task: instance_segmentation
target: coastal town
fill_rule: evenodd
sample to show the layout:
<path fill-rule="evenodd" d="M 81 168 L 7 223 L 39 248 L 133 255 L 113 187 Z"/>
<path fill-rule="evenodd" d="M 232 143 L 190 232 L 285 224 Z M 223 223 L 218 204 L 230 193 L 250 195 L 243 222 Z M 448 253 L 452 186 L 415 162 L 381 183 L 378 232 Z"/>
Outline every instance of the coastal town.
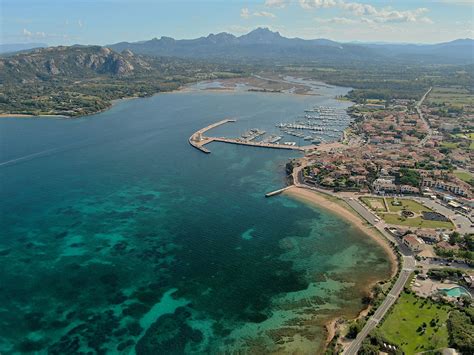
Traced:
<path fill-rule="evenodd" d="M 330 130 L 334 120 L 346 120 L 345 116 L 330 107 L 316 107 L 305 111 L 304 119 L 293 123 L 279 123 L 280 134 L 262 138 L 267 132 L 254 128 L 238 138 L 208 137 L 203 134 L 214 127 L 236 120 L 230 119 L 217 122 L 194 133 L 189 140 L 191 145 L 206 153 L 211 153 L 203 146 L 211 142 L 222 142 L 264 148 L 302 150 L 305 154 L 287 164 L 289 186 L 265 194 L 269 197 L 284 193 L 295 198 L 327 208 L 354 222 L 375 238 L 397 260 L 398 268 L 390 282 L 374 286 L 368 301 L 368 310 L 355 321 L 339 319 L 332 323 L 329 330 L 328 345 L 331 352 L 344 354 L 413 353 L 446 348 L 446 353 L 455 354 L 456 350 L 448 347 L 448 331 L 451 344 L 458 342 L 457 350 L 470 349 L 472 336 L 461 339 L 460 328 L 464 322 L 472 323 L 472 296 L 474 288 L 474 274 L 472 270 L 474 246 L 473 183 L 473 134 L 474 104 L 471 97 L 453 89 L 429 88 L 419 100 L 397 99 L 383 102 L 375 100 L 351 106 L 348 110 L 351 122 L 342 134 L 339 141 L 325 141 L 324 132 Z M 435 318 L 419 323 L 416 309 L 411 310 L 415 319 L 407 320 L 403 327 L 413 328 L 415 335 L 406 333 L 401 344 L 399 311 L 418 303 L 423 307 L 427 303 L 440 309 Z M 459 100 L 467 99 L 467 103 L 455 107 L 440 99 L 447 89 Z M 312 144 L 301 145 L 281 139 L 288 136 L 303 138 Z M 430 330 L 425 326 L 430 321 Z"/>
<path fill-rule="evenodd" d="M 333 352 L 346 354 L 411 353 L 443 349 L 452 354 L 472 348 L 472 310 L 471 303 L 474 286 L 474 274 L 472 270 L 474 245 L 473 186 L 473 160 L 472 124 L 474 116 L 472 101 L 454 109 L 446 102 L 437 102 L 439 88 L 430 88 L 420 100 L 393 100 L 389 102 L 370 102 L 351 106 L 350 113 L 354 120 L 344 133 L 341 145 L 328 149 L 317 149 L 306 154 L 303 158 L 292 161 L 289 171 L 295 187 L 334 198 L 348 210 L 358 215 L 375 228 L 393 248 L 399 259 L 398 277 L 391 287 L 384 291 L 377 286 L 372 294 L 375 301 L 366 315 L 350 325 L 341 320 L 333 333 L 331 344 Z M 443 309 L 425 323 L 418 320 L 417 302 Z M 443 341 L 437 332 L 444 327 L 451 340 L 449 344 L 458 343 L 457 349 L 447 349 L 447 335 Z M 431 332 L 423 325 L 431 320 Z M 437 324 L 442 317 L 445 323 Z M 463 331 L 459 332 L 462 326 L 468 327 Z"/>

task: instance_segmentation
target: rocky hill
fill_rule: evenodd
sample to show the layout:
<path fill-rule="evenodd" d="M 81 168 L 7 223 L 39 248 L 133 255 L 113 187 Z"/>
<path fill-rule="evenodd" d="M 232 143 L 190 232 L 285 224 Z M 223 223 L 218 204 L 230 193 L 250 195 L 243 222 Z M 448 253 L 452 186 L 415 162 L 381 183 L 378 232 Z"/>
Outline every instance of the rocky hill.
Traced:
<path fill-rule="evenodd" d="M 136 56 L 130 51 L 125 51 L 120 54 L 108 48 L 97 46 L 77 46 L 69 47 L 62 46 L 56 47 L 42 48 L 8 57 L 0 58 L 0 83 L 6 83 L 21 80 L 24 82 L 31 82 L 64 77 L 73 78 L 85 78 L 99 75 L 122 76 L 129 76 L 138 72 L 150 71 L 152 68 L 151 64 L 141 56 Z"/>
<path fill-rule="evenodd" d="M 185 59 L 149 57 L 135 54 L 129 50 L 125 50 L 120 53 L 105 47 L 95 46 L 77 46 L 67 47 L 62 46 L 38 49 L 9 56 L 0 57 L 0 114 L 13 113 L 40 115 L 41 114 L 56 114 L 70 116 L 78 116 L 93 113 L 109 107 L 112 100 L 124 97 L 148 96 L 157 92 L 172 90 L 187 82 L 215 77 L 214 71 L 222 75 L 222 69 L 212 64 L 196 63 Z"/>

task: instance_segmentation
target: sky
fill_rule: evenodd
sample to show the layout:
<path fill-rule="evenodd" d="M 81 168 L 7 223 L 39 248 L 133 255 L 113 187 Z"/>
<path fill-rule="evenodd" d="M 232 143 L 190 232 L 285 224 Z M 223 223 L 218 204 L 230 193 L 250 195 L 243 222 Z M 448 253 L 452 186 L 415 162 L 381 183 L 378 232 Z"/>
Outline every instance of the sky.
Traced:
<path fill-rule="evenodd" d="M 0 0 L 0 43 L 45 43 L 49 45 L 95 44 L 104 45 L 124 41 L 138 41 L 167 36 L 179 39 L 206 36 L 210 33 L 228 32 L 237 35 L 242 35 L 258 27 L 267 27 L 287 37 L 298 37 L 307 39 L 324 38 L 340 41 L 434 43 L 444 42 L 460 38 L 474 38 L 474 0 L 255 0 L 249 1 L 225 0 Z"/>

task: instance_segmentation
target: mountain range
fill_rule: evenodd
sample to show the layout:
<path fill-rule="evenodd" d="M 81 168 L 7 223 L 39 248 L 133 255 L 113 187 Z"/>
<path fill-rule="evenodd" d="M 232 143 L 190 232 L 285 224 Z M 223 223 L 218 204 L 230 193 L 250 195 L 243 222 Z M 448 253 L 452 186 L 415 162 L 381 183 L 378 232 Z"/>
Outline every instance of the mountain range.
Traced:
<path fill-rule="evenodd" d="M 11 43 L 9 44 L 0 44 L 0 54 L 12 53 L 22 51 L 29 50 L 37 48 L 43 48 L 48 46 L 47 44 L 43 43 Z"/>
<path fill-rule="evenodd" d="M 128 49 L 135 53 L 156 56 L 168 56 L 201 59 L 237 60 L 243 59 L 293 61 L 312 61 L 350 63 L 354 61 L 371 62 L 382 62 L 386 60 L 402 62 L 414 62 L 464 64 L 474 63 L 474 41 L 470 39 L 461 39 L 450 42 L 430 45 L 342 43 L 326 39 L 319 39 L 307 40 L 299 38 L 287 38 L 266 28 L 258 28 L 248 33 L 238 37 L 225 32 L 187 40 L 178 40 L 168 37 L 154 38 L 148 41 L 132 42 L 122 42 L 107 46 L 119 52 Z"/>

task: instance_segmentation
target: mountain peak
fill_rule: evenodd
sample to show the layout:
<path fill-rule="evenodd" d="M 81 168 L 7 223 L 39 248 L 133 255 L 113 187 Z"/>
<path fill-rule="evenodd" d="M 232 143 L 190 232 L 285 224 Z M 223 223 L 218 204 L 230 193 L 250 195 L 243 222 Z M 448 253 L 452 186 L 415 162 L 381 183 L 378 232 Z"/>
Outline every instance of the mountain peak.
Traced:
<path fill-rule="evenodd" d="M 259 27 L 245 35 L 240 36 L 239 39 L 244 43 L 256 43 L 267 44 L 274 43 L 283 39 L 279 32 L 272 32 L 269 28 L 263 27 Z"/>

